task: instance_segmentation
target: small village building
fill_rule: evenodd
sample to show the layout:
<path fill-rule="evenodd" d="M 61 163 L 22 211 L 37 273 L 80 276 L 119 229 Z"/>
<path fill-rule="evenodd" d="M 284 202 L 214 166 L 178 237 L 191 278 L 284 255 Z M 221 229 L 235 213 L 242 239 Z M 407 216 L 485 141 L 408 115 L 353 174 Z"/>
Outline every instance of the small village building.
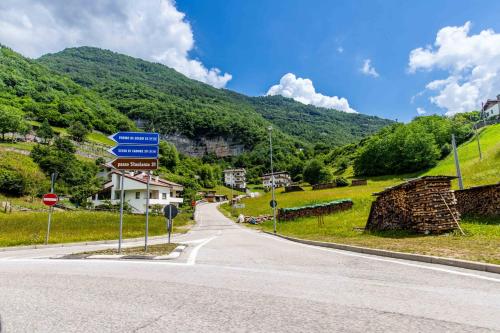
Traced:
<path fill-rule="evenodd" d="M 488 99 L 483 105 L 481 112 L 481 119 L 486 119 L 495 117 L 500 115 L 500 94 L 498 94 L 496 99 Z"/>
<path fill-rule="evenodd" d="M 242 168 L 237 168 L 233 169 L 228 169 L 224 170 L 224 185 L 238 190 L 245 190 L 247 186 L 246 181 L 246 170 Z"/>
<path fill-rule="evenodd" d="M 133 173 L 135 172 L 125 172 L 124 179 L 124 200 L 132 209 L 132 213 L 145 213 L 146 208 L 147 186 L 148 175 L 143 172 Z M 163 207 L 169 204 L 173 204 L 177 206 L 183 202 L 182 193 L 184 189 L 182 185 L 174 183 L 156 176 L 151 176 L 150 183 L 150 198 L 149 202 L 150 208 L 154 205 L 159 205 Z M 107 180 L 99 192 L 89 198 L 89 202 L 95 207 L 108 203 L 115 204 L 120 204 L 121 189 L 120 186 L 122 172 L 114 169 L 110 169 L 109 165 L 105 165 L 99 175 Z"/>
<path fill-rule="evenodd" d="M 212 203 L 216 202 L 220 202 L 227 201 L 228 199 L 226 195 L 222 194 L 217 194 L 216 191 L 208 191 L 204 196 L 206 201 Z"/>
<path fill-rule="evenodd" d="M 271 173 L 265 174 L 261 177 L 262 179 L 263 186 L 266 188 L 271 188 L 272 186 L 272 178 L 274 175 L 274 180 L 275 188 L 280 187 L 286 187 L 290 186 L 292 182 L 289 173 L 284 171 L 280 171 L 282 172 L 274 172 L 272 175 Z"/>
<path fill-rule="evenodd" d="M 453 191 L 451 191 L 451 180 L 457 177 L 443 176 L 425 176 L 419 178 L 413 179 L 401 184 L 388 188 L 381 192 L 373 194 L 378 197 L 372 204 L 368 220 L 365 229 L 371 231 L 398 230 L 406 230 L 425 234 L 430 233 L 437 234 L 449 231 L 455 229 L 460 218 L 459 212 L 457 209 L 457 201 Z"/>

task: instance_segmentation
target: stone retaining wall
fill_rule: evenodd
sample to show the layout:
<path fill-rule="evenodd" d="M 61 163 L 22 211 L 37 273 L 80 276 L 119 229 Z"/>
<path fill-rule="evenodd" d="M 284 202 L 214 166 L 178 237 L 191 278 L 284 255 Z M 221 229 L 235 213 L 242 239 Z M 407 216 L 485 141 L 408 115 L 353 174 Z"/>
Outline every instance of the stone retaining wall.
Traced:
<path fill-rule="evenodd" d="M 325 184 L 318 184 L 312 185 L 312 190 L 315 190 L 328 189 L 337 187 L 337 184 L 335 183 L 327 183 Z"/>
<path fill-rule="evenodd" d="M 494 184 L 475 187 L 463 190 L 458 190 L 454 193 L 457 200 L 457 208 L 460 214 L 466 214 L 482 216 L 500 216 L 500 183 Z"/>

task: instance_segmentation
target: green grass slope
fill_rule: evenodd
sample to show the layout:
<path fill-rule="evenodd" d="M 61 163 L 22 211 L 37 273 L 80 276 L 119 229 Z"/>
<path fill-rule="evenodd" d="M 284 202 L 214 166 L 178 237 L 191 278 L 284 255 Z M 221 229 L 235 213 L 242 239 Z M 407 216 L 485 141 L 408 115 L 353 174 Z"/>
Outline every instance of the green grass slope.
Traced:
<path fill-rule="evenodd" d="M 480 161 L 477 140 L 475 136 L 468 141 L 457 148 L 459 158 L 461 171 L 465 188 L 473 186 L 496 183 L 500 181 L 500 124 L 484 127 L 479 133 L 479 136 L 483 158 Z M 455 163 L 453 154 L 451 154 L 437 164 L 437 166 L 428 171 L 423 175 L 456 175 Z M 454 181 L 454 187 L 457 188 L 457 181 Z"/>

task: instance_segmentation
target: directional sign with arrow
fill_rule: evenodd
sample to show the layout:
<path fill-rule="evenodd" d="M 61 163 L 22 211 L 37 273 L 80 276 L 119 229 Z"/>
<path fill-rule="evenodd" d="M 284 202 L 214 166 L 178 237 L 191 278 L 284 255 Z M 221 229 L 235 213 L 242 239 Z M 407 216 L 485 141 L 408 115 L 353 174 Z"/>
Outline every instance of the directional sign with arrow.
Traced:
<path fill-rule="evenodd" d="M 152 145 L 159 145 L 159 133 L 139 132 L 118 132 L 108 137 L 119 144 L 123 144 Z"/>
<path fill-rule="evenodd" d="M 158 146 L 136 145 L 119 145 L 107 150 L 111 153 L 119 157 L 154 158 L 158 158 Z"/>
<path fill-rule="evenodd" d="M 117 158 L 111 162 L 113 167 L 119 170 L 154 170 L 158 169 L 158 159 L 154 158 Z"/>

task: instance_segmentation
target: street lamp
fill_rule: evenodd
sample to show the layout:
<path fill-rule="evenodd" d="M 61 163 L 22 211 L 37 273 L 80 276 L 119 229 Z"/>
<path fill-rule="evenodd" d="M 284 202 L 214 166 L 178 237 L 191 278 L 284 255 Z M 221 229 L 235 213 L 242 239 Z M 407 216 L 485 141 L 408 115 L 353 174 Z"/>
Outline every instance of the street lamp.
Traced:
<path fill-rule="evenodd" d="M 269 133 L 270 151 L 271 172 L 271 184 L 272 188 L 271 189 L 272 193 L 273 211 L 273 223 L 274 233 L 276 233 L 276 211 L 275 190 L 275 183 L 273 167 L 273 159 L 272 138 L 272 126 L 269 126 L 268 129 Z"/>

